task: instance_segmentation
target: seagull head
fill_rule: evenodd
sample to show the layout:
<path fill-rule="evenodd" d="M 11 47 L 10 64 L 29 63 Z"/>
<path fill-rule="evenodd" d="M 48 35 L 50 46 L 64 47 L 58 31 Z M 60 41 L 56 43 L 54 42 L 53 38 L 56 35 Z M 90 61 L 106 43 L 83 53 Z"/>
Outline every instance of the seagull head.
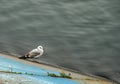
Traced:
<path fill-rule="evenodd" d="M 41 45 L 36 48 L 39 50 L 43 50 L 43 45 L 42 47 Z"/>

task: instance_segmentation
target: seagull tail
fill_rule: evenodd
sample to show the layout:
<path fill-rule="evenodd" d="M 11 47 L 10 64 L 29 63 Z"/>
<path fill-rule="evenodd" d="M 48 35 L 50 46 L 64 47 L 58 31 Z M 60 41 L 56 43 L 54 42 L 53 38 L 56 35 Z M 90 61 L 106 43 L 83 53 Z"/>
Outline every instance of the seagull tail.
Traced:
<path fill-rule="evenodd" d="M 20 57 L 18 58 L 20 59 L 26 59 L 28 57 L 22 56 Z"/>

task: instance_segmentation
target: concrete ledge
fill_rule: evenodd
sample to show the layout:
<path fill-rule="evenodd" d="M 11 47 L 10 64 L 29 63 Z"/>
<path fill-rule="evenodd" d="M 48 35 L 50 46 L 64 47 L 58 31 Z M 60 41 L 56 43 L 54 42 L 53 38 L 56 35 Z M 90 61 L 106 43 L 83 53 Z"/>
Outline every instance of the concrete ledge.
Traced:
<path fill-rule="evenodd" d="M 109 80 L 95 78 L 83 75 L 82 75 L 72 72 L 62 69 L 57 68 L 47 65 L 35 63 L 28 61 L 19 59 L 16 57 L 8 55 L 2 54 L 0 54 L 0 76 L 1 82 L 10 82 L 7 84 L 18 84 L 18 82 L 22 83 L 23 84 L 113 84 L 112 82 L 108 81 Z M 57 74 L 55 75 L 59 75 L 60 72 L 64 72 L 65 74 L 69 74 L 70 72 L 72 79 L 63 78 L 59 78 L 53 77 L 48 76 L 47 72 Z M 1 71 L 5 71 L 21 73 L 23 74 L 7 73 Z"/>

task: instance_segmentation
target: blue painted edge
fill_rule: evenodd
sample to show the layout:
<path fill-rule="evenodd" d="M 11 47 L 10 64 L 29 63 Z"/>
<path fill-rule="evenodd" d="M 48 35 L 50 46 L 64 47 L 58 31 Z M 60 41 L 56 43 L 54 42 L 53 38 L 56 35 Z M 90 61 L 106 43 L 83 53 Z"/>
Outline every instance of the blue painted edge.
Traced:
<path fill-rule="evenodd" d="M 11 75 L 7 75 L 8 79 L 12 76 L 13 77 L 17 77 L 18 76 L 19 78 L 19 76 L 23 78 L 23 79 L 28 78 L 30 78 L 28 79 L 34 82 L 37 82 L 38 84 L 42 84 L 40 83 L 45 84 L 43 83 L 48 84 L 81 84 L 77 82 L 77 81 L 69 79 L 63 78 L 58 78 L 47 76 L 47 72 L 57 74 L 55 75 L 59 75 L 59 72 L 47 69 L 43 69 L 45 68 L 35 66 L 20 62 L 21 61 L 18 61 L 11 59 L 8 58 L 3 56 L 2 54 L 0 57 L 0 70 L 3 71 L 1 70 L 6 71 L 19 72 L 24 73 L 35 74 L 37 75 L 29 75 L 23 74 L 25 75 L 21 74 L 16 74 L 16 76 L 15 75 L 9 74 Z M 3 78 L 5 74 L 2 74 L 2 76 Z M 80 83 L 83 84 L 83 82 Z M 1 73 L 0 76 L 1 78 Z"/>

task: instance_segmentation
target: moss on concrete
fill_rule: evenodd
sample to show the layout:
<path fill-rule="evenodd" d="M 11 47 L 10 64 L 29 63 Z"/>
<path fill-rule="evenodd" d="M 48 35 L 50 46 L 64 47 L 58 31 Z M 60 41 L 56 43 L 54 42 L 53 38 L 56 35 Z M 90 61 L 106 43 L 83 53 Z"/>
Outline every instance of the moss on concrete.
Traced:
<path fill-rule="evenodd" d="M 47 72 L 48 76 L 54 77 L 65 78 L 72 79 L 72 77 L 71 77 L 69 73 L 68 75 L 63 72 L 60 73 L 60 75 L 55 75 L 57 74 Z"/>

